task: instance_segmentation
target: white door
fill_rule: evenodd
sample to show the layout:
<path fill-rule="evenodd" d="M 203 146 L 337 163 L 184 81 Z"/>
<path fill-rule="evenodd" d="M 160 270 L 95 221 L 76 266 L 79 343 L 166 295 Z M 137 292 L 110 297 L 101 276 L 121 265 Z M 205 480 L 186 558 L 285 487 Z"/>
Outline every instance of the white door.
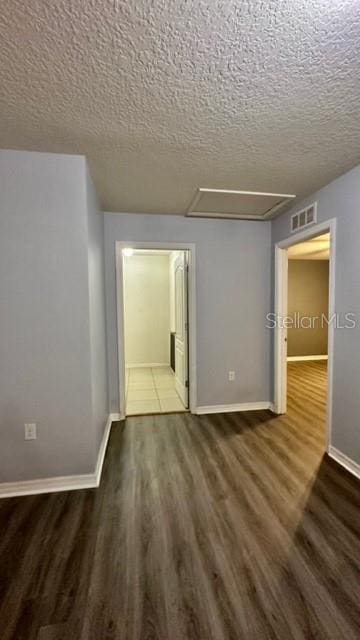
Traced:
<path fill-rule="evenodd" d="M 174 266 L 175 278 L 175 385 L 177 392 L 186 408 L 188 408 L 188 311 L 187 280 L 188 271 L 187 268 L 187 262 L 185 252 L 182 252 L 180 256 L 176 259 Z"/>

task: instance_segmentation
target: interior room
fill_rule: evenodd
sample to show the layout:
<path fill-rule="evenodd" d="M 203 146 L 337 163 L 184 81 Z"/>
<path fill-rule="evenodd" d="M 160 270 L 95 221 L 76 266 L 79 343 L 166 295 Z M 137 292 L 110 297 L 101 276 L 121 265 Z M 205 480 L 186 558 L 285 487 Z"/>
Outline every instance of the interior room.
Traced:
<path fill-rule="evenodd" d="M 124 248 L 123 253 L 123 276 L 124 330 L 126 415 L 138 415 L 156 413 L 178 412 L 187 410 L 186 399 L 181 397 L 177 390 L 181 376 L 181 360 L 176 355 L 176 348 L 182 334 L 188 331 L 187 326 L 183 326 L 181 311 L 177 310 L 176 294 L 175 269 L 178 260 L 184 261 L 184 252 L 165 250 Z M 180 326 L 176 327 L 176 316 Z"/>
<path fill-rule="evenodd" d="M 0 17 L 0 640 L 359 640 L 360 623 L 360 163 L 360 0 L 211 0 L 57 0 L 3 0 Z M 326 313 L 330 323 L 312 321 Z"/>
<path fill-rule="evenodd" d="M 301 403 L 308 408 L 313 403 L 312 415 L 316 418 L 310 423 L 314 434 L 325 447 L 326 437 L 327 377 L 328 345 L 328 324 L 331 320 L 329 312 L 329 280 L 330 234 L 326 233 L 292 246 L 288 249 L 288 316 L 292 321 L 287 330 L 287 414 L 291 413 Z M 320 416 L 317 412 L 321 407 Z"/>

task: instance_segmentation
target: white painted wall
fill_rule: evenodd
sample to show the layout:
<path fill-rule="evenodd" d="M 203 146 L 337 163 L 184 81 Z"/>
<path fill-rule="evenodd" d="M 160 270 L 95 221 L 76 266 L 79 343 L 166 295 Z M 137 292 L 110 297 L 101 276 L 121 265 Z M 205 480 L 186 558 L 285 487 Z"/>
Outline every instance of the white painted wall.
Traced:
<path fill-rule="evenodd" d="M 126 366 L 160 364 L 169 364 L 170 350 L 170 318 L 169 255 L 144 255 L 135 253 L 132 257 L 124 257 L 124 310 L 125 332 L 125 360 Z"/>

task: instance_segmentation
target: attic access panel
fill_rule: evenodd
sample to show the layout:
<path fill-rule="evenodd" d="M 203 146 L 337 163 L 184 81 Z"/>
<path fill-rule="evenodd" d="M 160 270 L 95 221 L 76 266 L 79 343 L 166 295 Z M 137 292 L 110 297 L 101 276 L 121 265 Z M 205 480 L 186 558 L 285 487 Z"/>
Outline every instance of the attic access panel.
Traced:
<path fill-rule="evenodd" d="M 187 212 L 186 216 L 199 217 L 232 218 L 239 219 L 253 219 L 262 220 L 273 217 L 274 213 L 295 197 L 295 195 L 245 191 L 199 188 Z"/>

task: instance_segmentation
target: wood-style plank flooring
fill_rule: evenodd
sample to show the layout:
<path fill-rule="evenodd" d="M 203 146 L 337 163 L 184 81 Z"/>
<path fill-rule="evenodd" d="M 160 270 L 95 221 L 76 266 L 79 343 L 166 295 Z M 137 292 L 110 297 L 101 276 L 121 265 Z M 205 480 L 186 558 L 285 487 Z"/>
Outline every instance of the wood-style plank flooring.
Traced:
<path fill-rule="evenodd" d="M 354 640 L 359 637 L 360 621 L 360 557 L 359 482 L 324 455 L 325 364 L 319 362 L 289 365 L 289 410 L 286 416 L 276 417 L 267 411 L 203 416 L 186 414 L 134 417 L 113 426 L 100 489 L 0 500 L 0 639 L 7 640 Z"/>

